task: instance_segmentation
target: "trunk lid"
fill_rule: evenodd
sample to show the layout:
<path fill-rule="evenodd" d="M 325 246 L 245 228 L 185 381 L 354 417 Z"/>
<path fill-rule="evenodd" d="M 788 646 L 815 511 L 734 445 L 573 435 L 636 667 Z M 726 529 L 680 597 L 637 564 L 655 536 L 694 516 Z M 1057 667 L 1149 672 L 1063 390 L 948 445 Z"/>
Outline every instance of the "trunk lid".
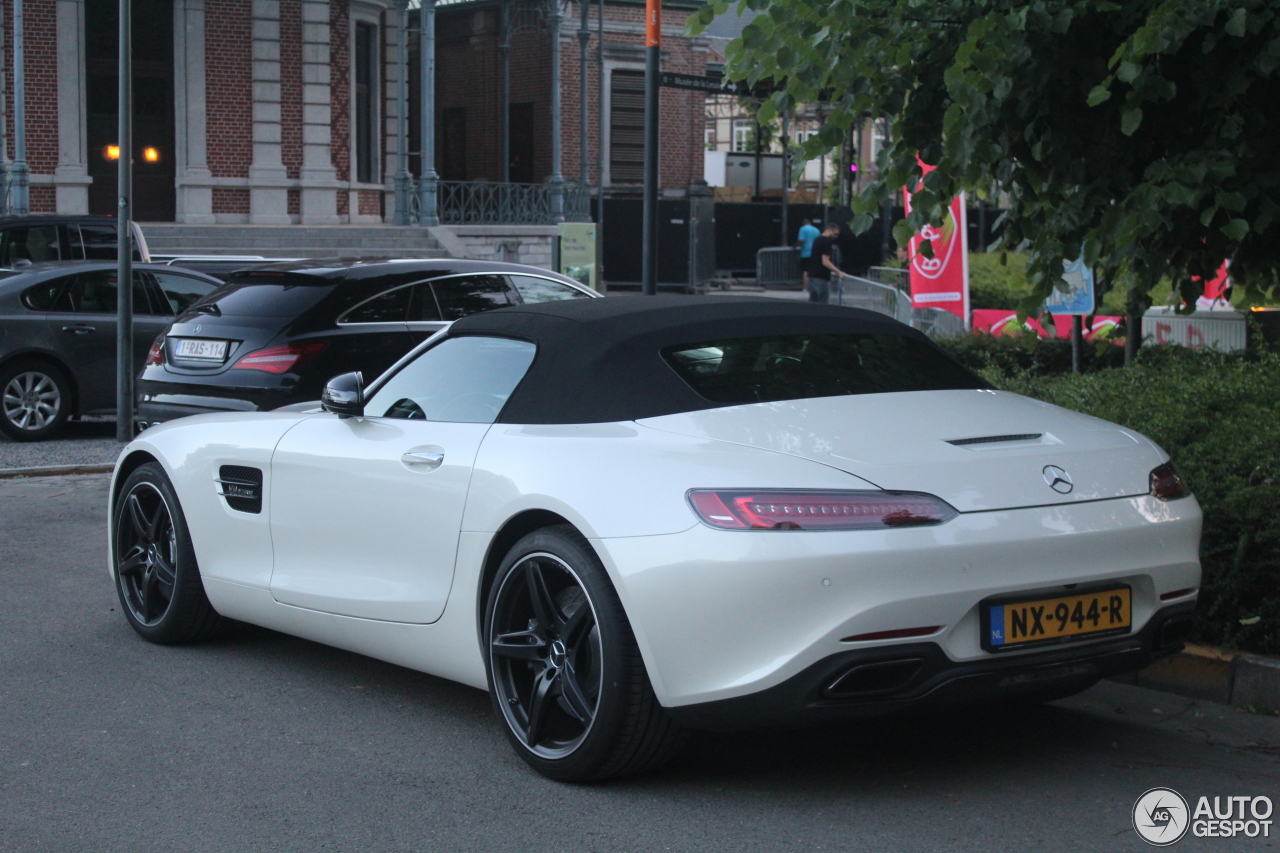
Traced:
<path fill-rule="evenodd" d="M 720 408 L 645 419 L 638 422 L 655 429 L 777 451 L 836 467 L 887 490 L 920 491 L 938 496 L 962 512 L 1072 503 L 1144 494 L 1149 490 L 1149 472 L 1163 461 L 1158 449 L 1139 434 L 1102 420 L 1006 392 L 981 389 L 873 394 L 807 399 Z"/>

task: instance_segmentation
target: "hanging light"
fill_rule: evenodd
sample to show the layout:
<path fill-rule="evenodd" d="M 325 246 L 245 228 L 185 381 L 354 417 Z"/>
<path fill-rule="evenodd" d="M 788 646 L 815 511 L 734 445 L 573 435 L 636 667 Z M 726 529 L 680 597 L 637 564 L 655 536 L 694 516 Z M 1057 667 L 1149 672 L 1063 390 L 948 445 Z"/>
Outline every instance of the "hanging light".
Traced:
<path fill-rule="evenodd" d="M 144 161 L 151 163 L 159 162 L 160 158 L 160 154 L 157 148 L 153 147 L 145 147 L 142 153 Z"/>
<path fill-rule="evenodd" d="M 104 159 L 111 161 L 117 161 L 120 156 L 120 149 L 118 145 L 106 145 L 103 151 Z"/>

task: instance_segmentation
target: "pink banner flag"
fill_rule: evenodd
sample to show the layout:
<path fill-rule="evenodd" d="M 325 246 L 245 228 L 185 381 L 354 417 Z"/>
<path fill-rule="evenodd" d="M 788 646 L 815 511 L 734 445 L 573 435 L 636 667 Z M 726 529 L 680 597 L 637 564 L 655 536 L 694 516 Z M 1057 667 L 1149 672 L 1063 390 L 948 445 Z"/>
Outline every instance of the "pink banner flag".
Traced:
<path fill-rule="evenodd" d="M 956 314 L 968 325 L 969 306 L 967 224 L 966 220 L 965 197 L 962 193 L 952 200 L 945 222 L 940 228 L 928 225 L 911 239 L 908 246 L 911 297 L 914 308 L 940 308 Z M 931 242 L 933 257 L 927 257 L 919 252 L 922 240 Z M 904 190 L 905 215 L 911 212 L 911 192 Z M 926 175 L 935 167 L 920 163 Z"/>

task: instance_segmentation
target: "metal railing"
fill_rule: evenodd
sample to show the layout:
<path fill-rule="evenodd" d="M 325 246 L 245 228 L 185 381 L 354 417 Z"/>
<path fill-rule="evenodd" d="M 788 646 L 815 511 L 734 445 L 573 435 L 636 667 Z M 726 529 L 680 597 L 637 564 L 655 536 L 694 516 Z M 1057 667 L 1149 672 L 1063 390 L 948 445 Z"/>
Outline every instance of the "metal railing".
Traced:
<path fill-rule="evenodd" d="M 874 282 L 893 286 L 905 289 L 908 285 L 909 273 L 907 269 L 877 266 L 873 266 L 868 269 L 866 278 Z"/>
<path fill-rule="evenodd" d="M 964 321 L 957 315 L 947 310 L 936 308 L 915 308 L 912 312 L 911 325 L 931 337 L 937 338 L 946 337 L 955 337 L 963 334 L 966 330 Z"/>
<path fill-rule="evenodd" d="M 529 184 L 471 181 L 441 181 L 437 183 L 438 222 L 445 225 L 475 225 L 554 224 L 553 192 L 550 184 Z M 590 221 L 591 187 L 567 183 L 562 185 L 563 221 Z M 418 219 L 416 191 L 410 208 L 414 221 Z"/>
<path fill-rule="evenodd" d="M 912 309 L 910 297 L 895 287 L 879 283 L 860 277 L 842 273 L 836 283 L 836 291 L 833 295 L 836 304 L 860 308 L 877 312 L 893 318 L 905 324 L 912 324 Z"/>
<path fill-rule="evenodd" d="M 756 285 L 762 287 L 781 287 L 800 288 L 802 284 L 800 253 L 799 248 L 783 247 L 770 247 L 757 250 L 756 257 Z"/>

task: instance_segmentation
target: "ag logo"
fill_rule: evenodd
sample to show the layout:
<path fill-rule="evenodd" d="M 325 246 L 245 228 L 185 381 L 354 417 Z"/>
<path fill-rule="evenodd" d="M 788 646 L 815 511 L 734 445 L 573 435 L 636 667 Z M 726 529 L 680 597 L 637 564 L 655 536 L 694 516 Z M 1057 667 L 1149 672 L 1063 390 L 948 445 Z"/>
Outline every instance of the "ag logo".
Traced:
<path fill-rule="evenodd" d="M 1186 833 L 1190 824 L 1188 807 L 1185 799 L 1174 790 L 1167 788 L 1153 788 L 1141 795 L 1133 807 L 1132 822 L 1137 833 L 1146 842 L 1155 846 L 1169 846 L 1180 840 Z"/>
<path fill-rule="evenodd" d="M 1042 473 L 1046 483 L 1055 491 L 1062 494 L 1067 494 L 1071 492 L 1074 484 L 1069 474 L 1061 467 L 1054 465 L 1048 465 L 1043 468 Z"/>

